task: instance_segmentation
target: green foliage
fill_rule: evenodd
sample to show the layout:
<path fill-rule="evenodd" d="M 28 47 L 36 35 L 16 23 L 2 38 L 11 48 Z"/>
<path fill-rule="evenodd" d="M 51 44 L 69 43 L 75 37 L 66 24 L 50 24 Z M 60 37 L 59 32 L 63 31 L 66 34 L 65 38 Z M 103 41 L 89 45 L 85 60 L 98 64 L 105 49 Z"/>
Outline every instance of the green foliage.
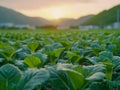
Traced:
<path fill-rule="evenodd" d="M 117 12 L 118 9 L 119 11 L 120 5 L 119 5 L 117 6 L 116 6 L 108 10 L 106 10 L 101 12 L 97 15 L 91 18 L 82 25 L 96 25 L 102 27 L 103 27 L 107 25 L 114 24 L 112 23 L 116 22 Z"/>
<path fill-rule="evenodd" d="M 46 63 L 48 58 L 47 55 L 43 54 L 38 52 L 38 53 L 31 54 L 34 56 L 39 58 L 41 62 L 40 66 L 41 65 L 44 65 Z"/>
<path fill-rule="evenodd" d="M 29 70 L 24 73 L 20 79 L 18 83 L 17 88 L 16 90 L 31 90 L 35 89 L 35 88 L 43 83 L 47 80 L 48 80 L 49 76 L 49 72 L 48 74 L 47 70 L 43 69 L 38 70 L 36 69 L 32 69 L 34 70 Z"/>
<path fill-rule="evenodd" d="M 8 62 L 9 61 L 11 60 L 14 53 L 15 53 L 15 49 L 14 48 L 9 46 L 10 47 L 7 47 L 0 49 L 0 52 Z"/>
<path fill-rule="evenodd" d="M 85 79 L 88 80 L 94 81 L 97 80 L 103 80 L 105 78 L 105 74 L 101 72 L 98 72 L 96 73 L 91 76 Z"/>
<path fill-rule="evenodd" d="M 16 67 L 10 64 L 7 64 L 1 67 L 0 68 L 0 90 L 14 90 L 16 86 L 16 82 L 17 84 L 21 76 L 21 74 L 20 70 Z"/>
<path fill-rule="evenodd" d="M 66 70 L 67 73 L 70 78 L 70 80 L 73 86 L 74 90 L 77 90 L 82 89 L 83 84 L 84 86 L 84 80 L 85 82 L 84 77 L 82 74 L 72 70 L 67 69 L 69 70 Z M 78 81 L 80 82 L 77 82 Z"/>
<path fill-rule="evenodd" d="M 120 90 L 120 74 L 119 76 L 120 70 L 120 37 L 119 35 L 120 31 L 114 31 L 114 33 L 111 31 L 78 31 L 74 30 L 76 31 L 39 31 L 32 31 L 30 32 L 26 31 L 10 32 L 2 31 L 0 34 L 0 86 L 0 90 Z"/>
<path fill-rule="evenodd" d="M 31 68 L 36 68 L 40 67 L 41 61 L 38 57 L 33 56 L 29 56 L 24 59 L 24 63 L 30 67 Z"/>
<path fill-rule="evenodd" d="M 38 70 L 39 69 L 27 70 L 23 75 L 22 73 L 16 66 L 9 64 L 7 64 L 3 66 L 0 68 L 0 90 L 32 90 L 36 88 L 38 88 L 36 87 L 42 85 L 42 83 L 44 83 L 47 79 L 48 81 L 49 75 L 49 74 L 47 70 L 46 69 L 42 69 Z"/>
<path fill-rule="evenodd" d="M 74 64 L 78 62 L 81 58 L 81 56 L 76 54 L 77 53 L 68 51 L 67 54 L 69 61 L 70 62 L 72 62 Z"/>
<path fill-rule="evenodd" d="M 110 62 L 104 62 L 104 63 L 106 66 L 106 77 L 108 80 L 112 80 L 113 69 L 114 65 Z"/>
<path fill-rule="evenodd" d="M 31 42 L 26 45 L 29 47 L 29 48 L 32 54 L 33 53 L 34 53 L 37 48 L 38 48 L 39 44 L 38 42 Z"/>

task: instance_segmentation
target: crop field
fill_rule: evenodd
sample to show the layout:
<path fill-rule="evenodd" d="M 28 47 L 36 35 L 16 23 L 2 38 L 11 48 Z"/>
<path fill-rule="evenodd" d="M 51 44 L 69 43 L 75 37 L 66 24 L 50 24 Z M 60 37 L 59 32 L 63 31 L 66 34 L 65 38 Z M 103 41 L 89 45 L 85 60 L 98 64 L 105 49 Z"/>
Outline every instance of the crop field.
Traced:
<path fill-rule="evenodd" d="M 112 31 L 105 30 L 97 30 L 99 31 L 91 30 L 86 31 L 74 30 L 63 30 L 59 31 L 55 30 L 19 30 L 0 30 L 0 90 L 120 90 L 120 31 L 118 30 L 110 30 Z"/>

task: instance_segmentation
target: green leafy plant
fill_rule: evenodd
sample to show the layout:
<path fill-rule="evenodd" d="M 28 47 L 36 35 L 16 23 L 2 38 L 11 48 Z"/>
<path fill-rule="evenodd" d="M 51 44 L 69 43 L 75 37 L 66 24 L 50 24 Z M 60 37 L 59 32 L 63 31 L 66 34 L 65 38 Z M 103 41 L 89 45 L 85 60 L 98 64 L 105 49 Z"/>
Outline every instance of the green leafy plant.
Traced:
<path fill-rule="evenodd" d="M 2 49 L 0 49 L 0 52 L 8 62 L 9 61 L 11 60 L 14 53 L 15 53 L 15 49 L 13 47 L 9 46 L 10 47 L 6 47 Z"/>
<path fill-rule="evenodd" d="M 24 59 L 24 63 L 30 67 L 31 68 L 36 68 L 40 67 L 41 61 L 38 57 L 33 56 L 29 56 Z"/>
<path fill-rule="evenodd" d="M 31 90 L 36 89 L 34 90 L 39 89 L 40 89 L 40 84 L 41 86 L 43 82 L 44 83 L 47 79 L 48 81 L 49 75 L 49 74 L 47 70 L 46 69 L 42 69 L 38 70 L 39 69 L 33 69 L 29 70 L 24 73 L 19 70 L 16 66 L 9 64 L 5 64 L 7 65 L 2 65 L 4 66 L 0 67 L 0 90 Z"/>
<path fill-rule="evenodd" d="M 18 68 L 13 65 L 9 64 L 5 64 L 7 65 L 2 65 L 4 66 L 0 67 L 0 90 L 14 90 L 16 86 L 16 82 L 17 84 L 20 78 L 22 73 L 21 72 Z"/>
<path fill-rule="evenodd" d="M 37 48 L 38 48 L 39 44 L 38 42 L 31 42 L 26 45 L 29 47 L 29 48 L 32 54 L 33 53 L 34 53 Z"/>

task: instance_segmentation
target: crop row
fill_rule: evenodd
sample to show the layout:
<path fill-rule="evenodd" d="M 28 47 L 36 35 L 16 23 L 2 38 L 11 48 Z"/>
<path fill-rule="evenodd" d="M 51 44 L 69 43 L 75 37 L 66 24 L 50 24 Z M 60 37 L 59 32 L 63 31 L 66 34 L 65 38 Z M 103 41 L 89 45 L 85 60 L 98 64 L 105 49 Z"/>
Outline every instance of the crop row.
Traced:
<path fill-rule="evenodd" d="M 38 33 L 34 32 L 1 32 L 0 35 L 0 90 L 120 90 L 120 37 L 119 33 L 95 32 L 89 31 L 91 32 L 69 31 L 71 32 L 66 31 L 60 32 L 52 32 L 48 31 L 50 32 L 44 32 Z"/>

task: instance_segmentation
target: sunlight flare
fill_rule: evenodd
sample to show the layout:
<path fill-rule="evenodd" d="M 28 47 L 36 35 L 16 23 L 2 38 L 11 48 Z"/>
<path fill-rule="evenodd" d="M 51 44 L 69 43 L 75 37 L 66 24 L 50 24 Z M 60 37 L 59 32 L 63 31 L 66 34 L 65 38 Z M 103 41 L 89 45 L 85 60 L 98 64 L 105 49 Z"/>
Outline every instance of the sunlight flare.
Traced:
<path fill-rule="evenodd" d="M 60 19 L 62 17 L 64 12 L 60 9 L 52 9 L 54 10 L 50 10 L 52 11 L 50 12 L 53 18 L 56 19 Z"/>

